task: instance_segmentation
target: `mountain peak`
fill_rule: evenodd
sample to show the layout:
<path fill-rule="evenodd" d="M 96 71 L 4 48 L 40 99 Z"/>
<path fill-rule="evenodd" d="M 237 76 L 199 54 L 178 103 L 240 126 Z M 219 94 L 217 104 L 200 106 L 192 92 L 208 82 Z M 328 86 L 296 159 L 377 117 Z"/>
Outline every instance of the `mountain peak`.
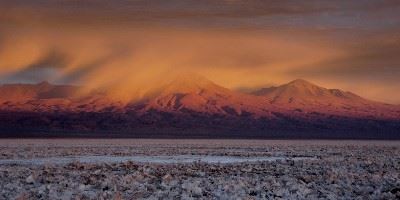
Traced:
<path fill-rule="evenodd" d="M 40 85 L 42 84 L 46 84 L 50 85 L 51 84 L 47 81 L 42 81 L 36 84 Z"/>
<path fill-rule="evenodd" d="M 36 84 L 36 85 L 40 87 L 43 86 L 51 86 L 51 84 L 47 81 L 43 81 Z"/>
<path fill-rule="evenodd" d="M 253 93 L 258 96 L 263 96 L 268 98 L 271 102 L 288 106 L 306 107 L 313 106 L 330 106 L 337 105 L 335 106 L 350 105 L 359 105 L 365 103 L 365 100 L 358 96 L 352 93 L 343 91 L 338 89 L 328 89 L 314 84 L 306 80 L 302 79 L 297 79 L 286 84 L 276 87 L 264 88 Z"/>
<path fill-rule="evenodd" d="M 291 84 L 312 84 L 310 82 L 304 79 L 296 79 L 290 82 L 288 83 Z"/>
<path fill-rule="evenodd" d="M 302 79 L 297 79 L 295 80 L 294 80 L 286 84 L 288 86 L 304 87 L 307 88 L 314 87 L 318 87 L 318 86 L 306 80 Z"/>
<path fill-rule="evenodd" d="M 217 87 L 217 85 L 213 83 L 213 82 L 202 76 L 198 74 L 190 73 L 184 73 L 176 76 L 166 87 L 166 88 L 164 92 L 188 93 L 195 92 L 199 90 L 207 89 L 211 89 Z"/>
<path fill-rule="evenodd" d="M 263 114 L 267 115 L 267 110 L 269 103 L 262 98 L 234 92 L 216 84 L 200 75 L 194 74 L 183 74 L 176 77 L 171 83 L 161 90 L 161 93 L 150 99 L 150 100 L 144 108 L 143 111 L 150 110 L 156 110 L 166 112 L 179 112 L 184 113 L 191 112 L 195 113 L 227 115 L 240 115 L 243 113 Z"/>

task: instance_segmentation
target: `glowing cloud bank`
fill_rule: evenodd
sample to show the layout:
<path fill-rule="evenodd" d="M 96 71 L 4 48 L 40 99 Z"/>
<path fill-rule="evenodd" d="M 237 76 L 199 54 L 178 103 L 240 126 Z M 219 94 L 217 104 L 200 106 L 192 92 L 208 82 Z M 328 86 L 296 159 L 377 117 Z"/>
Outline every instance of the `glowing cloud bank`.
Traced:
<path fill-rule="evenodd" d="M 311 1 L 295 4 L 290 1 L 174 1 L 107 1 L 103 0 L 91 1 L 42 0 L 38 1 L 16 0 L 18 1 L 0 1 L 0 74 L 2 83 L 19 82 L 38 82 L 44 80 L 56 83 L 84 85 L 86 92 L 95 89 L 106 89 L 112 92 L 116 98 L 132 99 L 140 98 L 151 90 L 168 81 L 178 73 L 193 72 L 200 74 L 225 87 L 236 89 L 251 90 L 258 87 L 278 84 L 298 78 L 304 78 L 329 87 L 337 87 L 353 91 L 372 99 L 393 103 L 400 103 L 400 96 L 394 92 L 400 90 L 400 59 L 397 55 L 400 51 L 400 41 L 398 36 L 400 21 L 400 4 L 394 1 L 372 1 L 361 5 L 356 1 L 341 2 L 329 1 Z"/>

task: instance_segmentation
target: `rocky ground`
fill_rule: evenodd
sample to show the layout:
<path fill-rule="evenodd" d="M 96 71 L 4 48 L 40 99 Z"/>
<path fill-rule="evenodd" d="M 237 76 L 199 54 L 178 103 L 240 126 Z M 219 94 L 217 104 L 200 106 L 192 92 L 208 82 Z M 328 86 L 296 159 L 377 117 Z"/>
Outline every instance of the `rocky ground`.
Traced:
<path fill-rule="evenodd" d="M 0 199 L 396 199 L 400 199 L 400 142 L 370 141 L 254 141 L 232 140 L 85 140 L 0 140 L 0 160 L 27 159 L 92 155 L 126 156 L 173 155 L 205 155 L 247 157 L 263 156 L 268 157 L 279 156 L 285 159 L 244 163 L 227 163 L 223 164 L 202 162 L 164 164 L 160 163 L 145 163 L 130 161 L 109 163 L 105 162 L 94 163 L 74 162 L 63 164 L 48 163 L 39 165 L 13 164 L 0 164 Z M 293 159 L 300 157 L 313 159 Z"/>

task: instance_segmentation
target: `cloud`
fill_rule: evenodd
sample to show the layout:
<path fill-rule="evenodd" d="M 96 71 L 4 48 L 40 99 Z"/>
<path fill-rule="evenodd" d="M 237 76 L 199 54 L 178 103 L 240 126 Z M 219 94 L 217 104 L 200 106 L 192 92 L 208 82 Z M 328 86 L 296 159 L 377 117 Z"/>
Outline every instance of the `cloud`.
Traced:
<path fill-rule="evenodd" d="M 400 97 L 396 91 L 400 90 L 400 57 L 398 56 L 400 51 L 400 39 L 395 33 L 399 31 L 393 30 L 393 31 L 376 34 L 373 34 L 367 37 L 357 38 L 343 44 L 342 53 L 318 63 L 311 65 L 288 69 L 286 73 L 291 77 L 300 77 L 313 80 L 319 83 L 330 87 L 339 88 L 355 92 L 364 97 L 379 101 L 397 104 L 400 102 Z"/>
<path fill-rule="evenodd" d="M 61 69 L 67 66 L 68 59 L 65 55 L 61 53 L 56 50 L 52 50 L 44 54 L 45 55 L 32 63 L 15 72 L 8 74 L 3 75 L 1 78 L 3 82 L 27 82 L 34 83 L 39 82 L 45 80 L 51 80 L 59 74 Z"/>
<path fill-rule="evenodd" d="M 118 49 L 113 50 L 110 54 L 103 56 L 101 56 L 89 62 L 80 64 L 80 65 L 72 69 L 65 72 L 58 80 L 58 82 L 62 83 L 75 84 L 85 84 L 81 82 L 88 78 L 92 75 L 95 76 L 97 70 L 110 64 L 115 61 L 120 59 L 124 59 L 125 56 L 129 55 L 131 50 L 126 48 L 120 48 L 117 50 Z"/>
<path fill-rule="evenodd" d="M 67 56 L 56 50 L 50 50 L 45 56 L 41 58 L 37 61 L 33 63 L 26 67 L 26 69 L 32 69 L 51 68 L 62 68 L 66 66 L 67 64 L 68 59 Z"/>
<path fill-rule="evenodd" d="M 84 1 L 74 0 L 16 0 L 12 1 L 0 0 L 0 82 L 32 82 L 46 80 L 58 83 L 81 84 L 91 88 L 112 88 L 120 93 L 140 96 L 144 88 L 152 87 L 173 74 L 185 71 L 193 71 L 206 76 L 217 83 L 230 88 L 252 88 L 267 84 L 279 84 L 298 78 L 315 80 L 322 85 L 339 86 L 375 99 L 396 99 L 393 93 L 385 95 L 381 92 L 364 92 L 365 88 L 353 88 L 358 82 L 376 82 L 375 91 L 384 91 L 399 86 L 399 60 L 398 28 L 400 24 L 400 3 L 391 0 L 383 1 L 323 1 L 319 0 L 305 1 L 284 0 L 280 1 L 252 0 L 173 0 L 169 1 L 161 0 L 88 0 Z M 378 97 L 378 93 L 385 98 Z"/>
<path fill-rule="evenodd" d="M 21 25 L 29 27 L 43 26 L 63 29 L 67 27 L 87 26 L 140 26 L 157 25 L 170 27 L 175 26 L 187 27 L 191 26 L 202 27 L 206 26 L 219 27 L 239 27 L 248 26 L 260 28 L 274 26 L 284 21 L 302 25 L 311 19 L 316 23 L 318 19 L 324 19 L 317 25 L 335 23 L 325 17 L 330 15 L 335 17 L 339 21 L 351 17 L 352 24 L 357 25 L 365 20 L 356 18 L 373 13 L 396 13 L 400 8 L 398 1 L 365 1 L 361 3 L 357 1 L 295 1 L 291 0 L 273 1 L 259 0 L 237 1 L 209 0 L 172 0 L 168 1 L 160 0 L 138 0 L 134 1 L 118 0 L 111 1 L 105 0 L 74 1 L 62 0 L 40 0 L 36 1 L 22 0 L 10 1 L 2 0 L 0 10 L 0 22 L 4 25 Z M 384 24 L 387 20 L 381 20 Z M 379 16 L 386 18 L 383 14 Z"/>
<path fill-rule="evenodd" d="M 387 35 L 383 37 L 379 36 L 370 37 L 349 46 L 345 44 L 344 53 L 343 55 L 326 60 L 313 66 L 305 66 L 289 71 L 293 74 L 303 76 L 317 76 L 360 79 L 390 81 L 398 82 L 400 84 L 400 59 L 399 55 L 400 49 L 400 38 L 393 36 Z"/>

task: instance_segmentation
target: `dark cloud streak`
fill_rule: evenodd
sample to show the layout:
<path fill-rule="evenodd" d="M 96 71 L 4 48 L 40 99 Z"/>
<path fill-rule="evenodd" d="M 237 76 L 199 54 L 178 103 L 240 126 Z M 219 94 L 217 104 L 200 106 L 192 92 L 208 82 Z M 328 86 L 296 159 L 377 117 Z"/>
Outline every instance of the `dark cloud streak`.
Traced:
<path fill-rule="evenodd" d="M 78 84 L 86 78 L 91 75 L 92 75 L 100 68 L 115 61 L 128 56 L 132 54 L 132 50 L 125 48 L 120 48 L 113 51 L 108 55 L 100 57 L 88 63 L 83 64 L 79 66 L 74 70 L 62 76 L 57 82 L 71 84 Z"/>
<path fill-rule="evenodd" d="M 400 84 L 400 59 L 399 55 L 400 49 L 400 40 L 384 43 L 383 41 L 377 42 L 378 41 L 368 43 L 364 42 L 347 49 L 348 53 L 343 56 L 316 64 L 316 66 L 305 66 L 300 68 L 296 68 L 288 73 L 298 76 L 313 77 L 331 77 L 351 79 L 355 79 L 374 80 L 383 82 L 390 81 Z"/>
<path fill-rule="evenodd" d="M 42 57 L 36 61 L 27 66 L 23 67 L 22 69 L 17 71 L 10 74 L 3 75 L 0 79 L 4 82 L 29 82 L 34 83 L 39 82 L 45 80 L 49 80 L 58 74 L 62 68 L 65 68 L 68 64 L 69 59 L 66 55 L 58 51 L 59 50 L 51 50 Z"/>
<path fill-rule="evenodd" d="M 68 56 L 64 54 L 57 50 L 51 50 L 41 58 L 35 62 L 24 68 L 27 69 L 31 69 L 50 68 L 63 68 L 67 66 L 68 62 Z"/>

